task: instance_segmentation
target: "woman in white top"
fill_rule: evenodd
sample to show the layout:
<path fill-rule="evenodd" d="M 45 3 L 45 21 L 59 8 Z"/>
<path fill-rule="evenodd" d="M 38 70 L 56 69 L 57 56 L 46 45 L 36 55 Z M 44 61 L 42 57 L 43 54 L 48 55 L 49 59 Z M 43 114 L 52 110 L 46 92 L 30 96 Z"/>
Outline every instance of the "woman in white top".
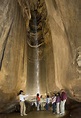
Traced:
<path fill-rule="evenodd" d="M 20 114 L 21 116 L 26 115 L 27 115 L 26 112 L 25 99 L 28 95 L 24 95 L 24 93 L 21 89 L 19 93 L 20 106 Z"/>

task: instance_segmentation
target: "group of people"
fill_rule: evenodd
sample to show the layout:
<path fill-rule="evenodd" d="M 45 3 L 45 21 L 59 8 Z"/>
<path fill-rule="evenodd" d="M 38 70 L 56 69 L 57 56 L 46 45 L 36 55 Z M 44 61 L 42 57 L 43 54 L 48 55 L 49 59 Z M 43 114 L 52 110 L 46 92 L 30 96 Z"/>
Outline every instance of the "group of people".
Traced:
<path fill-rule="evenodd" d="M 49 110 L 49 104 L 52 103 L 52 105 L 53 113 L 56 114 L 54 113 L 64 115 L 65 113 L 65 104 L 67 99 L 67 95 L 65 91 L 64 90 L 63 88 L 60 92 L 56 93 L 55 92 L 51 99 L 48 94 L 46 98 L 46 102 L 45 109 L 48 110 Z M 41 96 L 40 98 L 38 93 L 36 98 L 37 104 L 37 111 L 41 110 L 40 109 L 41 103 L 40 100 L 41 102 Z"/>
<path fill-rule="evenodd" d="M 65 91 L 63 89 L 59 92 L 57 93 L 53 93 L 55 94 L 51 97 L 48 96 L 50 95 L 47 95 L 46 100 L 45 109 L 48 110 L 49 110 L 49 104 L 52 103 L 52 107 L 54 115 L 56 113 L 57 114 L 61 114 L 61 115 L 65 114 L 65 104 L 67 99 L 67 95 Z M 19 95 L 20 109 L 20 115 L 22 116 L 27 115 L 26 113 L 25 98 L 29 95 L 25 95 L 23 91 L 21 90 L 20 89 Z M 42 100 L 42 96 L 43 95 L 39 96 L 39 93 L 37 93 L 36 98 L 36 104 L 37 110 L 38 112 L 40 110 L 40 106 L 43 107 L 42 105 L 43 101 L 40 100 Z"/>
<path fill-rule="evenodd" d="M 65 114 L 65 104 L 67 99 L 67 95 L 65 91 L 62 89 L 60 93 L 59 91 L 56 95 L 55 93 L 54 96 L 53 95 L 52 100 L 53 111 L 54 115 L 55 113 L 63 115 Z"/>

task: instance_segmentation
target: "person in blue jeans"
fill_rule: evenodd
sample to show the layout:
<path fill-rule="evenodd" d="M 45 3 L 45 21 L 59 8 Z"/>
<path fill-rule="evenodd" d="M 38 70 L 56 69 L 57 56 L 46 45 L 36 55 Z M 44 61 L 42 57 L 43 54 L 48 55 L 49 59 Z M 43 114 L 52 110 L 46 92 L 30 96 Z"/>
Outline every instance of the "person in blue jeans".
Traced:
<path fill-rule="evenodd" d="M 46 110 L 49 110 L 49 106 L 50 100 L 49 95 L 47 95 L 46 100 Z"/>
<path fill-rule="evenodd" d="M 52 96 L 52 102 L 53 112 L 55 115 L 56 109 L 56 94 L 54 94 L 53 98 Z"/>

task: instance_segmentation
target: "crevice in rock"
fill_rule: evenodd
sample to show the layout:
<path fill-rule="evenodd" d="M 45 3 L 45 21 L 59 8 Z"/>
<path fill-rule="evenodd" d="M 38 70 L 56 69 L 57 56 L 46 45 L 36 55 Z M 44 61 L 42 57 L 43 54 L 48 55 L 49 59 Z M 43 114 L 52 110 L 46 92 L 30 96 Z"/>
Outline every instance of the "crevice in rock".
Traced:
<path fill-rule="evenodd" d="M 8 39 L 12 26 L 13 22 L 13 19 L 12 22 L 10 26 L 7 34 L 5 39 L 3 48 L 1 60 L 0 58 L 0 70 L 1 72 L 2 63 L 4 58 L 4 54 L 5 52 Z"/>

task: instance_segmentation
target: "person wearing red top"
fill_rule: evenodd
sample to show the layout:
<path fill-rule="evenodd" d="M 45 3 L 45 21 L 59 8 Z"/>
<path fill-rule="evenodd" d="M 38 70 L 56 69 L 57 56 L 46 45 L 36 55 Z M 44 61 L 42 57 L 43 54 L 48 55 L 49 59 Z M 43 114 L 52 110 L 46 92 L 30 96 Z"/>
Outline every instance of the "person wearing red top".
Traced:
<path fill-rule="evenodd" d="M 40 101 L 39 93 L 38 92 L 36 97 L 37 107 L 37 111 L 39 111 Z"/>

